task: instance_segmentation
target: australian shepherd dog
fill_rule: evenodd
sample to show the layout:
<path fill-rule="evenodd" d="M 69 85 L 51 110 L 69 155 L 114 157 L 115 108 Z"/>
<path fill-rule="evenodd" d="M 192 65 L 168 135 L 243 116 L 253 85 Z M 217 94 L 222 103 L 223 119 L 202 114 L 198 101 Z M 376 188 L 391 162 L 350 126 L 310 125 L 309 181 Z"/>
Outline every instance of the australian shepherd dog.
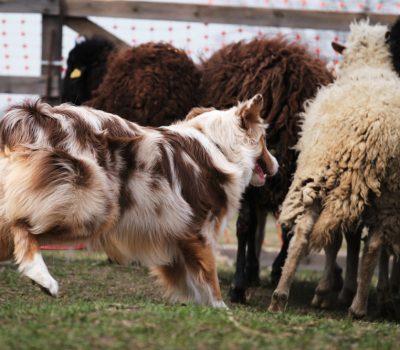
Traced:
<path fill-rule="evenodd" d="M 191 302 L 218 307 L 224 307 L 218 280 L 214 251 L 216 239 L 225 228 L 228 218 L 238 209 L 242 193 L 249 184 L 260 186 L 264 184 L 266 176 L 276 174 L 278 166 L 276 160 L 267 150 L 265 140 L 265 126 L 260 118 L 262 96 L 258 95 L 227 110 L 195 108 L 183 121 L 167 127 L 153 128 L 142 127 L 114 115 L 85 107 L 78 107 L 66 104 L 54 107 L 44 103 L 26 104 L 12 108 L 0 121 L 0 259 L 14 258 L 22 274 L 28 277 L 51 295 L 56 296 L 59 290 L 58 284 L 50 274 L 39 250 L 41 244 L 86 242 L 92 247 L 101 249 L 115 262 L 124 264 L 137 260 L 150 267 L 152 272 L 163 285 L 167 295 L 173 302 Z"/>

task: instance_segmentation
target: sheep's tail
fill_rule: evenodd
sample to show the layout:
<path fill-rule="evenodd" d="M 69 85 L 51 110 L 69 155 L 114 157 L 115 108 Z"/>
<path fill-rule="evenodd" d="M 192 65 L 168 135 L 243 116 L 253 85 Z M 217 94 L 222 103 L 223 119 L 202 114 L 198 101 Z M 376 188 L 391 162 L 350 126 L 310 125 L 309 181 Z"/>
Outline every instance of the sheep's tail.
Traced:
<path fill-rule="evenodd" d="M 336 216 L 332 216 L 332 215 L 329 211 L 323 210 L 319 216 L 316 222 L 313 227 L 310 238 L 310 248 L 313 250 L 318 251 L 327 246 L 331 242 L 335 235 L 341 227 L 341 223 Z"/>
<path fill-rule="evenodd" d="M 363 213 L 367 204 L 367 197 L 368 189 L 363 187 L 364 192 L 363 195 L 353 193 L 349 198 L 330 196 L 324 201 L 322 210 L 311 232 L 310 239 L 310 248 L 317 251 L 330 244 L 336 235 L 348 231 L 359 220 Z"/>

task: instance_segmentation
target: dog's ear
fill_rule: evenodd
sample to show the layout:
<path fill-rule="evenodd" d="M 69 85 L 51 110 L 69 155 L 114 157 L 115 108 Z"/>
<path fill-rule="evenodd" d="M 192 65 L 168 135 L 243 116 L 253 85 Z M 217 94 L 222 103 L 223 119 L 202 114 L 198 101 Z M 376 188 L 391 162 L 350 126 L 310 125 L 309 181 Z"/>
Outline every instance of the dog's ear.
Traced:
<path fill-rule="evenodd" d="M 193 108 L 192 108 L 185 118 L 185 120 L 189 120 L 194 118 L 201 114 L 211 111 L 215 110 L 215 108 L 209 107 L 208 108 L 204 107 L 195 107 Z"/>
<path fill-rule="evenodd" d="M 239 104 L 237 110 L 237 115 L 241 118 L 242 122 L 242 126 L 246 129 L 250 128 L 251 124 L 260 122 L 260 113 L 262 109 L 263 105 L 263 98 L 261 94 L 257 94 L 252 98 Z"/>

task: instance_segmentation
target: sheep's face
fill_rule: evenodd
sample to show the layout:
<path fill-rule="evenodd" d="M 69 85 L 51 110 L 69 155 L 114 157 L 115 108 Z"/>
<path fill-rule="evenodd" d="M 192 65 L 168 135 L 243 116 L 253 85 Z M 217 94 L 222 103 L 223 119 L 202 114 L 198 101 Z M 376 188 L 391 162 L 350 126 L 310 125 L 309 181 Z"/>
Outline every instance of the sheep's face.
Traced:
<path fill-rule="evenodd" d="M 387 26 L 379 25 L 370 25 L 368 21 L 360 21 L 351 24 L 349 37 L 345 45 L 334 42 L 332 44 L 333 49 L 337 52 L 343 55 L 344 58 L 340 65 L 340 68 L 346 68 L 350 66 L 356 66 L 360 67 L 365 66 L 380 66 L 390 64 L 390 51 L 387 42 L 388 29 Z"/>

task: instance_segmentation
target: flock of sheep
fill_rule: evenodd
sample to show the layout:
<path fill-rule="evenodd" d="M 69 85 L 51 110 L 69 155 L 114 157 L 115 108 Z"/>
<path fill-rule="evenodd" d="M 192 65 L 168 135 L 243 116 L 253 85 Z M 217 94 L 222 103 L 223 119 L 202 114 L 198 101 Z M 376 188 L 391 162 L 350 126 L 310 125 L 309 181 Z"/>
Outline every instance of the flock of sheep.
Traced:
<path fill-rule="evenodd" d="M 399 168 L 400 162 L 400 66 L 400 20 L 390 28 L 363 21 L 351 24 L 349 39 L 345 46 L 334 43 L 332 47 L 343 54 L 343 59 L 334 72 L 326 68 L 326 63 L 314 57 L 301 45 L 287 42 L 283 37 L 265 38 L 231 44 L 218 51 L 210 58 L 196 66 L 184 52 L 168 44 L 150 43 L 127 49 L 118 48 L 100 39 L 90 39 L 79 44 L 70 52 L 64 86 L 63 101 L 84 104 L 113 113 L 143 125 L 154 126 L 167 125 L 184 116 L 195 106 L 227 108 L 258 93 L 262 94 L 265 102 L 261 115 L 269 125 L 267 145 L 280 164 L 279 172 L 260 188 L 249 187 L 244 195 L 237 225 L 238 249 L 236 270 L 230 293 L 231 302 L 244 302 L 246 287 L 259 284 L 259 259 L 267 212 L 279 215 L 284 238 L 282 250 L 273 264 L 271 279 L 278 284 L 271 301 L 269 311 L 283 311 L 287 303 L 290 287 L 300 259 L 311 250 L 325 249 L 326 265 L 312 302 L 315 306 L 325 308 L 331 305 L 333 293 L 341 288 L 338 299 L 350 305 L 350 313 L 356 317 L 365 317 L 367 310 L 368 292 L 375 267 L 379 258 L 378 307 L 385 308 L 392 303 L 392 288 L 398 288 L 400 272 L 396 261 L 389 281 L 389 259 L 392 254 L 396 257 L 400 251 L 400 211 L 397 205 L 400 192 Z M 343 284 L 336 258 L 344 234 L 347 241 L 346 275 Z M 359 269 L 358 264 L 361 238 L 364 233 L 366 239 Z"/>

